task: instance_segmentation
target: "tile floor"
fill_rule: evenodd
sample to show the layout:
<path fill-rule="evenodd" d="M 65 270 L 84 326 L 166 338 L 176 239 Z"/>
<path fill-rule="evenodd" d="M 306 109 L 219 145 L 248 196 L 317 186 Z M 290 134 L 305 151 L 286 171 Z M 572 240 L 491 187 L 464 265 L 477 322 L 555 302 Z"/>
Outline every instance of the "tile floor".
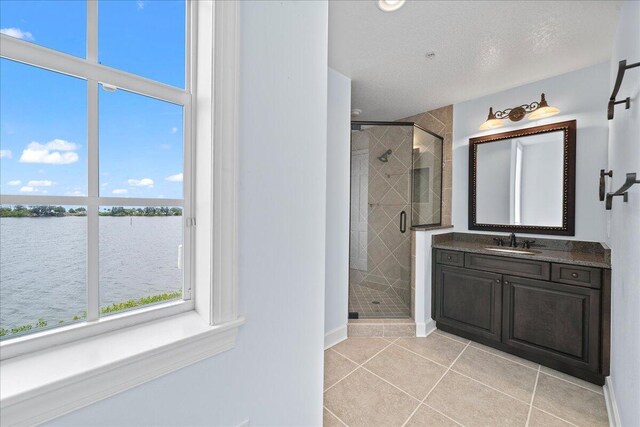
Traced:
<path fill-rule="evenodd" d="M 325 351 L 324 426 L 526 426 L 530 427 L 581 426 L 609 426 L 602 388 L 534 363 L 440 331 L 436 331 L 425 338 L 406 337 L 396 338 L 350 338 Z"/>
<path fill-rule="evenodd" d="M 390 288 L 386 291 L 374 289 L 365 285 L 351 283 L 349 289 L 349 312 L 359 312 L 360 318 L 408 318 L 411 314 L 410 306 L 406 303 Z"/>

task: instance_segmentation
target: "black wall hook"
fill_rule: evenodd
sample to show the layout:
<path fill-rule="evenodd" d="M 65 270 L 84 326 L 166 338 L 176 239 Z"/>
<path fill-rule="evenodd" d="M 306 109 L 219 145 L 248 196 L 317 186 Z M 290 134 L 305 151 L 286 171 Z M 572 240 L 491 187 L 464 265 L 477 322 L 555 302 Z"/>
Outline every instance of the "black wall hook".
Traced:
<path fill-rule="evenodd" d="M 626 70 L 640 66 L 640 62 L 628 65 L 626 63 L 626 59 L 619 62 L 618 74 L 617 74 L 616 80 L 613 91 L 608 104 L 608 120 L 612 120 L 614 117 L 615 108 L 614 110 L 615 105 L 623 103 L 625 104 L 625 109 L 630 109 L 630 97 L 624 98 L 626 99 L 620 101 L 616 101 L 616 98 L 624 77 Z"/>

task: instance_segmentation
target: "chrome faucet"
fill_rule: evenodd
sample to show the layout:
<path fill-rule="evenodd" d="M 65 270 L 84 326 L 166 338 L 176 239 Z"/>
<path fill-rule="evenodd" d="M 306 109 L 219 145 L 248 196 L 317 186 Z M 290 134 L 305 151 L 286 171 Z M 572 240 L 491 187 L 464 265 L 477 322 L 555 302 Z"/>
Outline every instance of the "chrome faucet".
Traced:
<path fill-rule="evenodd" d="M 511 233 L 510 236 L 510 242 L 509 247 L 516 248 L 517 246 L 516 236 L 515 233 Z"/>

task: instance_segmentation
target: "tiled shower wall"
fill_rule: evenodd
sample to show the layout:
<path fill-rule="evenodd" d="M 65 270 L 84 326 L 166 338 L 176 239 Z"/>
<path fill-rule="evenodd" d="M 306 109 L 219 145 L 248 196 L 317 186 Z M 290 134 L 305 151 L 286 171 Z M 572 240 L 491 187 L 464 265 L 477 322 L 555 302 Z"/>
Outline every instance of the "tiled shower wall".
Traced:
<path fill-rule="evenodd" d="M 441 222 L 443 226 L 448 226 L 452 225 L 451 205 L 452 205 L 452 144 L 453 122 L 453 106 L 450 105 L 399 120 L 404 121 L 412 122 L 443 137 L 443 146 L 442 153 L 443 157 L 442 184 L 442 215 Z M 412 267 L 411 276 L 411 295 L 415 295 L 415 231 L 412 231 L 411 263 Z M 415 302 L 412 297 L 411 310 L 411 315 L 415 320 Z"/>
<path fill-rule="evenodd" d="M 410 280 L 410 201 L 410 173 L 412 166 L 413 126 L 374 126 L 352 133 L 352 151 L 368 149 L 369 153 L 368 186 L 368 245 L 367 271 L 351 270 L 351 283 L 360 284 L 398 296 L 409 307 L 411 303 Z M 399 224 L 401 211 L 407 212 L 407 231 L 401 234 Z M 392 149 L 392 154 L 388 156 L 388 162 L 382 162 L 377 158 L 388 150 Z"/>
<path fill-rule="evenodd" d="M 452 144 L 453 122 L 453 106 L 450 105 L 399 120 L 403 122 L 414 122 L 420 126 L 437 134 L 443 137 L 443 158 L 444 156 L 442 178 L 443 178 L 442 201 L 442 225 L 445 226 L 451 225 L 452 185 Z"/>

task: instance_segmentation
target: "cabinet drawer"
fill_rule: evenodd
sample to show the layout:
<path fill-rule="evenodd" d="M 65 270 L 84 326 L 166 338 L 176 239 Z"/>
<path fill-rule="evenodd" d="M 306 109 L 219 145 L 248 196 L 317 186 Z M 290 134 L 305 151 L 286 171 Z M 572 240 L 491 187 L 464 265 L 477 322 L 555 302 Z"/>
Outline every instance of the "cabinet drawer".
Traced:
<path fill-rule="evenodd" d="M 601 285 L 601 269 L 597 268 L 571 265 L 559 264 L 554 263 L 552 266 L 551 275 L 552 281 L 557 282 L 600 289 Z"/>
<path fill-rule="evenodd" d="M 550 274 L 550 267 L 549 263 L 540 261 L 512 258 L 501 256 L 502 257 L 481 254 L 465 253 L 465 267 L 478 270 L 489 271 L 498 273 L 509 274 L 536 279 L 549 280 Z"/>
<path fill-rule="evenodd" d="M 436 256 L 436 260 L 438 263 L 462 267 L 464 264 L 464 253 L 460 252 L 443 250 L 437 250 Z"/>

